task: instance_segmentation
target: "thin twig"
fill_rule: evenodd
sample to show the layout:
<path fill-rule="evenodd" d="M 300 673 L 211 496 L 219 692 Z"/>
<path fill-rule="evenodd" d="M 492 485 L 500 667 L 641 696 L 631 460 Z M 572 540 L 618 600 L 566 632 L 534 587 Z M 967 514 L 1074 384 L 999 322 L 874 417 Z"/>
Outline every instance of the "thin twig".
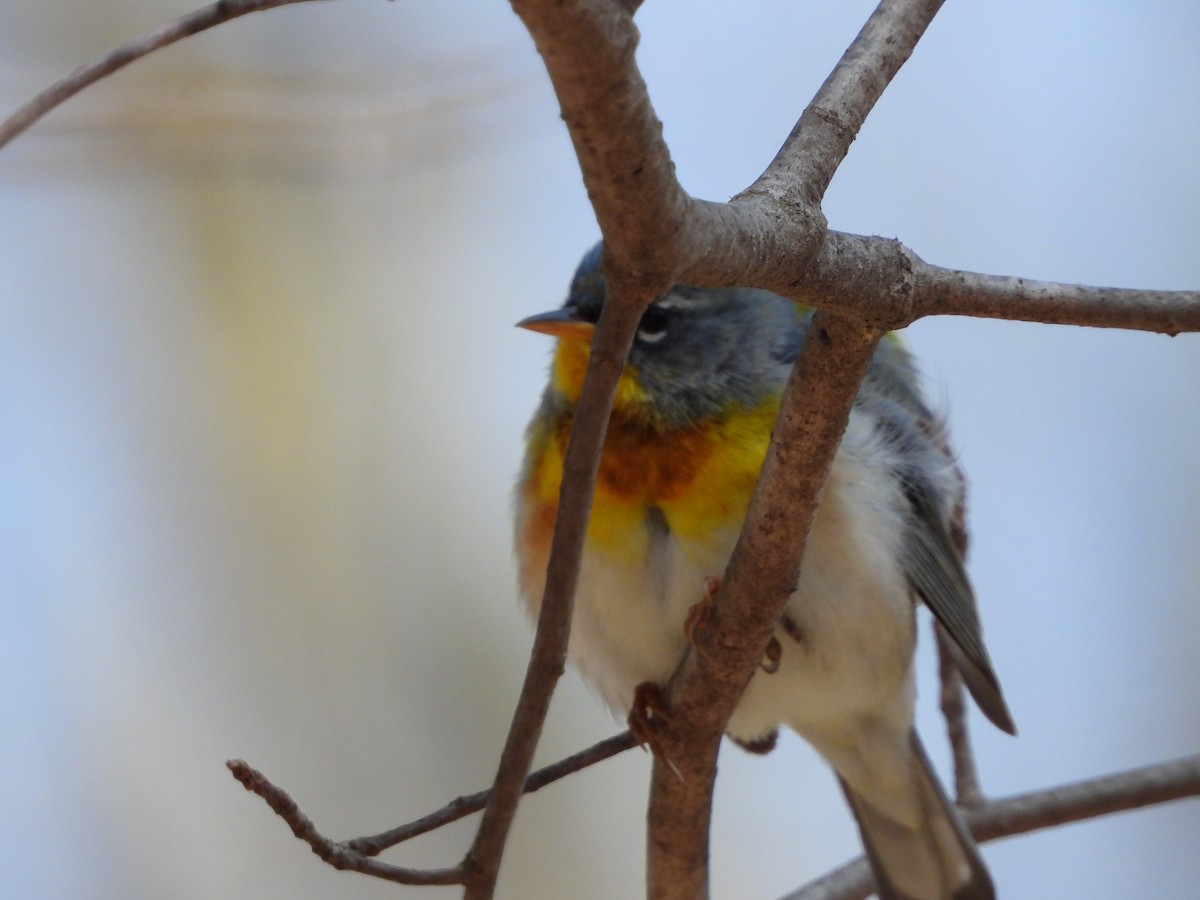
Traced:
<path fill-rule="evenodd" d="M 1069 823 L 1200 795 L 1200 753 L 1175 760 L 1150 765 L 1053 788 L 1026 793 L 988 802 L 983 809 L 965 811 L 966 819 L 974 835 L 981 841 L 988 841 Z"/>
<path fill-rule="evenodd" d="M 90 85 L 148 54 L 199 32 L 250 13 L 312 0 L 220 0 L 211 5 L 183 16 L 150 32 L 131 40 L 85 64 L 44 90 L 0 123 L 0 149 L 49 112 Z"/>
<path fill-rule="evenodd" d="M 261 797 L 289 826 L 296 837 L 308 844 L 314 854 L 333 867 L 342 870 L 351 870 L 392 882 L 414 885 L 445 885 L 463 883 L 462 867 L 422 870 L 391 865 L 354 851 L 320 833 L 311 820 L 285 791 L 275 785 L 260 772 L 241 760 L 229 760 L 226 764 L 235 777 L 250 791 Z"/>
<path fill-rule="evenodd" d="M 860 856 L 832 870 L 824 875 L 780 899 L 781 900 L 864 900 L 871 895 L 875 887 L 872 871 L 865 857 Z"/>
<path fill-rule="evenodd" d="M 506 841 L 557 681 L 564 669 L 574 598 L 600 454 L 617 384 L 641 314 L 657 294 L 666 290 L 667 284 L 650 287 L 611 269 L 606 254 L 605 273 L 608 293 L 591 347 L 590 358 L 564 458 L 562 483 L 544 591 L 530 660 L 490 796 L 472 846 L 463 861 L 465 872 L 465 900 L 483 900 L 492 897 Z"/>
<path fill-rule="evenodd" d="M 933 625 L 937 645 L 940 689 L 939 696 L 940 708 L 946 723 L 948 738 L 952 753 L 954 768 L 956 801 L 960 806 L 973 808 L 981 806 L 984 800 L 969 732 L 962 678 L 947 645 L 948 638 L 942 626 L 935 621 Z"/>
<path fill-rule="evenodd" d="M 491 793 L 490 789 L 457 798 L 441 809 L 412 822 L 373 836 L 357 838 L 344 842 L 346 847 L 368 856 L 374 856 L 391 847 L 483 809 Z M 533 793 L 558 780 L 637 746 L 639 742 L 626 730 L 562 760 L 531 773 L 525 782 L 524 793 Z"/>
<path fill-rule="evenodd" d="M 241 760 L 229 760 L 226 766 L 248 790 L 260 796 L 319 857 L 337 869 L 351 869 L 406 884 L 460 884 L 464 876 L 461 867 L 429 870 L 419 870 L 371 862 L 371 858 L 396 845 L 477 812 L 485 807 L 490 791 L 486 790 L 457 798 L 442 808 L 415 821 L 376 835 L 337 842 L 323 835 L 288 793 L 274 784 L 263 774 Z M 637 746 L 637 741 L 629 732 L 625 731 L 532 773 L 525 782 L 524 793 L 533 793 L 550 784 Z"/>
<path fill-rule="evenodd" d="M 977 840 L 984 842 L 1068 823 L 1200 795 L 1200 754 L 1052 788 L 985 802 L 979 809 L 964 811 L 965 818 Z M 860 857 L 786 896 L 781 900 L 862 900 L 872 891 L 873 883 L 867 861 Z"/>

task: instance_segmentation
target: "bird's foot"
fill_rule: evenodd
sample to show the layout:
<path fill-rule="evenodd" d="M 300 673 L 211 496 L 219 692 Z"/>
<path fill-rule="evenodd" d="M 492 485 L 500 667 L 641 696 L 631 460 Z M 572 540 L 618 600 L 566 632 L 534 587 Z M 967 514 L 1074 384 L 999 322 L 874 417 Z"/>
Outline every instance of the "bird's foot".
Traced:
<path fill-rule="evenodd" d="M 683 625 L 683 631 L 688 640 L 698 651 L 703 652 L 699 644 L 700 637 L 712 624 L 715 606 L 715 596 L 721 585 L 721 579 L 714 576 L 707 576 L 704 581 L 704 597 L 689 609 Z"/>
<path fill-rule="evenodd" d="M 769 641 L 759 662 L 759 666 L 766 674 L 774 674 L 779 668 L 782 650 L 781 645 L 777 638 L 772 636 Z"/>
<path fill-rule="evenodd" d="M 643 682 L 635 687 L 633 703 L 627 718 L 630 731 L 639 744 L 646 746 L 655 757 L 677 771 L 669 759 L 659 738 L 659 733 L 665 725 L 670 722 L 672 714 L 659 685 L 652 682 Z"/>

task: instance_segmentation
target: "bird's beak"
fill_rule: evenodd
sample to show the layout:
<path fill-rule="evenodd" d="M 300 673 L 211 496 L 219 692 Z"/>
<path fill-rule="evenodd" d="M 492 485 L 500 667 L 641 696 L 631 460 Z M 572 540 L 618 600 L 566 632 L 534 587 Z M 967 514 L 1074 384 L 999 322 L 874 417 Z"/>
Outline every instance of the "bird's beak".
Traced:
<path fill-rule="evenodd" d="M 561 308 L 552 311 L 530 316 L 516 323 L 517 327 L 561 338 L 571 338 L 580 339 L 590 342 L 595 330 L 594 323 L 579 318 L 574 309 Z"/>

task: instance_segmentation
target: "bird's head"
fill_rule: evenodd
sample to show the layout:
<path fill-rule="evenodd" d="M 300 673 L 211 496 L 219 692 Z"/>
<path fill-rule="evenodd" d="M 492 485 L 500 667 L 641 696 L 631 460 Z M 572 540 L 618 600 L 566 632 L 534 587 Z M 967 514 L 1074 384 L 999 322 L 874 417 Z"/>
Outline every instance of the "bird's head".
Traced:
<path fill-rule="evenodd" d="M 801 309 L 788 300 L 765 291 L 746 288 L 709 289 L 678 285 L 646 308 L 638 327 L 614 400 L 614 417 L 662 429 L 680 428 L 739 409 L 755 406 L 781 390 L 801 333 Z M 551 392 L 571 407 L 578 401 L 590 353 L 591 341 L 607 295 L 602 266 L 602 244 L 598 244 L 585 255 L 573 278 L 566 302 L 561 308 L 523 319 L 518 326 L 558 338 L 551 374 Z"/>

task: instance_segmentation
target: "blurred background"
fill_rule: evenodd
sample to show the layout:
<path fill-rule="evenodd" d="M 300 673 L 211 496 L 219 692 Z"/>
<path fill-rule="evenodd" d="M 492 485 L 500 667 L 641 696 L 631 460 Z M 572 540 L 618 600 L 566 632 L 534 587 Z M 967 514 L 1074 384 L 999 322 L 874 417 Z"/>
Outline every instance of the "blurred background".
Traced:
<path fill-rule="evenodd" d="M 0 895 L 16 898 L 198 898 L 453 897 L 454 889 L 399 888 L 324 867 L 226 773 L 225 758 L 244 757 L 288 789 L 326 832 L 340 839 L 406 822 L 490 781 L 532 635 L 515 599 L 508 496 L 551 347 L 511 323 L 560 302 L 576 261 L 598 233 L 538 54 L 505 2 L 309 3 L 243 18 L 152 56 L 79 96 L 0 154 L 0 806 Z M 985 789 L 1001 796 L 1200 750 L 1200 465 L 1200 338 L 939 318 L 908 330 L 971 478 L 972 569 L 993 654 L 1022 734 L 1014 741 L 974 718 Z M 825 208 L 833 228 L 897 237 L 934 264 L 1043 279 L 1158 289 L 1200 288 L 1200 8 L 1190 0 L 949 3 L 870 119 L 831 188 Z M 640 61 L 686 189 L 722 201 L 754 180 L 874 5 L 870 2 L 653 0 L 640 11 Z M 778 897 L 859 850 L 831 776 L 809 749 L 790 736 L 766 759 L 725 748 L 713 835 L 714 897 Z M 502 897 L 632 898 L 641 892 L 648 756 L 634 751 L 534 796 L 522 806 L 502 877 Z M 1200 803 L 1191 801 L 1005 841 L 985 848 L 1003 897 L 1191 898 L 1200 879 Z M 192 8 L 179 0 L 6 0 L 0 7 L 0 98 L 7 110 L 85 60 Z M 558 691 L 538 758 L 550 762 L 619 729 L 571 673 Z M 474 818 L 387 855 L 402 864 L 452 864 L 468 844 Z M 944 767 L 931 657 L 923 652 L 921 729 Z"/>

